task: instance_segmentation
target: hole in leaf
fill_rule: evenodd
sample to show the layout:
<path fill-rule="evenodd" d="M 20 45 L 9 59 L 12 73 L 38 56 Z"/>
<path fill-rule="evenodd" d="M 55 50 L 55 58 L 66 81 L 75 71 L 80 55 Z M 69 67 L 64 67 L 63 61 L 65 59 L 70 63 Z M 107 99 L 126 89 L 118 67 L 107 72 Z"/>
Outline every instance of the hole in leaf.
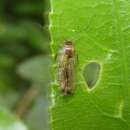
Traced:
<path fill-rule="evenodd" d="M 86 65 L 84 70 L 83 75 L 87 84 L 90 90 L 91 89 L 92 89 L 96 83 L 99 77 L 100 69 L 101 68 L 99 63 L 93 62 L 90 63 Z"/>

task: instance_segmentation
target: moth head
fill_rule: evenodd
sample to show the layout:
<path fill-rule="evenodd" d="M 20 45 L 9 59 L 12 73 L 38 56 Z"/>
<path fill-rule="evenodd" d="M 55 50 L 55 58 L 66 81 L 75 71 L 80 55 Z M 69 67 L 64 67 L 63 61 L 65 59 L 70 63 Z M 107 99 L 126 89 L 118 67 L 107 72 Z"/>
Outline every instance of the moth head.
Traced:
<path fill-rule="evenodd" d="M 65 54 L 70 58 L 72 58 L 74 54 L 74 47 L 72 41 L 65 41 L 64 48 Z"/>

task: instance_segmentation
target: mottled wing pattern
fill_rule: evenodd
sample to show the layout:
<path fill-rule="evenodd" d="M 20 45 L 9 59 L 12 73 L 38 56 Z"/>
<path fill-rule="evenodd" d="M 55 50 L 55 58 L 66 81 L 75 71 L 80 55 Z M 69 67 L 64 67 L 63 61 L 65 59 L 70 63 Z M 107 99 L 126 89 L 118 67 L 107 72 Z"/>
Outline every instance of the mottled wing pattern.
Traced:
<path fill-rule="evenodd" d="M 74 70 L 74 58 L 68 58 L 65 54 L 61 54 L 59 57 L 59 61 L 58 65 L 59 63 L 58 68 L 59 68 L 58 71 L 59 71 L 58 74 L 59 83 L 61 90 L 62 91 L 64 95 L 71 94 L 73 90 L 73 86 L 74 74 L 73 76 Z"/>

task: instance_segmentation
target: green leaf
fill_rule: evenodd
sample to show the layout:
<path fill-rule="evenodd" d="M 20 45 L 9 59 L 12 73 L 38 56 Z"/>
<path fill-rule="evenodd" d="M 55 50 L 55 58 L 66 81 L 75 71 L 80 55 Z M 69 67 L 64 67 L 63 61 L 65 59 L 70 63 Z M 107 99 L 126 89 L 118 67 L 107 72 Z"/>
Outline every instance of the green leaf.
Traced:
<path fill-rule="evenodd" d="M 50 75 L 49 71 L 51 63 L 51 61 L 49 57 L 47 56 L 38 56 L 33 58 L 32 58 L 20 64 L 18 68 L 18 73 L 23 77 L 29 80 L 37 82 L 42 82 L 42 83 L 47 81 L 47 83 L 50 79 Z"/>
<path fill-rule="evenodd" d="M 59 51 L 60 46 L 62 46 L 65 40 L 69 40 L 73 41 L 74 46 L 78 55 L 79 62 L 76 76 L 75 86 L 75 90 L 73 96 L 63 96 L 57 87 L 58 86 L 53 86 L 52 95 L 51 122 L 53 130 L 130 130 L 130 115 L 129 117 L 130 109 L 130 50 L 129 52 L 130 46 L 130 2 L 125 0 L 59 0 L 52 0 L 51 2 L 52 10 L 50 14 L 50 28 L 52 40 L 53 56 Z M 100 70 L 96 84 L 92 88 L 88 88 L 88 86 L 85 81 L 83 74 L 86 65 L 92 62 L 99 63 L 101 69 Z"/>
<path fill-rule="evenodd" d="M 10 113 L 10 112 L 2 108 L 0 108 L 0 130 L 27 130 L 27 128 L 23 125 L 25 124 L 23 124 L 11 114 Z"/>

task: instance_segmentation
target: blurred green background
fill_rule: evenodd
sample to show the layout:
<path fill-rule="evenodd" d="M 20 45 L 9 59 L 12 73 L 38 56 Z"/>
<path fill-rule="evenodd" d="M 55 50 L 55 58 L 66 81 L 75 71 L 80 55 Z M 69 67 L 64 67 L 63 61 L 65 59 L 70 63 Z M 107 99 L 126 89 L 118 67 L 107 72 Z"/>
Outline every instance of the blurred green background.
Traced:
<path fill-rule="evenodd" d="M 51 79 L 49 74 L 51 64 L 49 43 L 50 39 L 48 29 L 48 13 L 50 9 L 50 5 L 49 0 L 0 0 L 0 102 L 0 106 L 10 112 L 18 118 L 22 120 L 28 128 L 30 130 L 49 130 L 48 123 L 48 106 L 49 102 L 48 93 L 49 84 Z"/>

